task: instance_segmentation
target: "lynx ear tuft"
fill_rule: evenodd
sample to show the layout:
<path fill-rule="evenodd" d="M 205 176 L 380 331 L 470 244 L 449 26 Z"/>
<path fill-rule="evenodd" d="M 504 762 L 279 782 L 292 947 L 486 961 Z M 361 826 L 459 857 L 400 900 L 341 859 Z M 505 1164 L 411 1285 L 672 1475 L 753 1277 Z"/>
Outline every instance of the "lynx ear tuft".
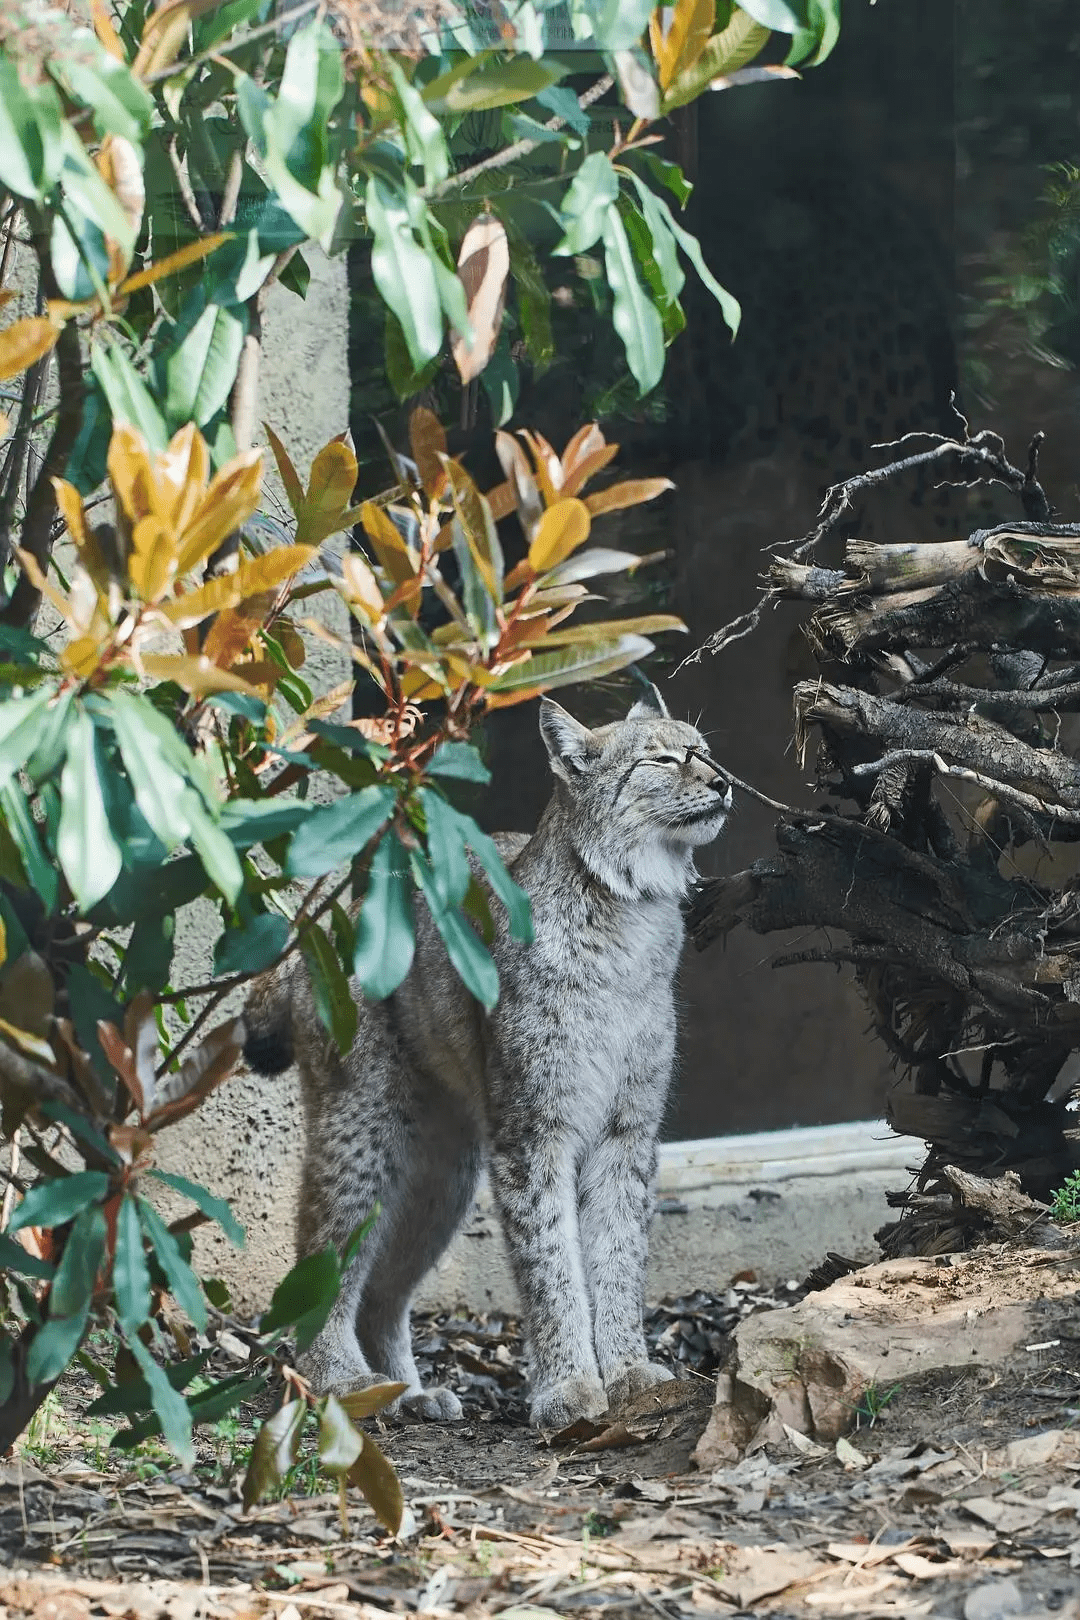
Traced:
<path fill-rule="evenodd" d="M 593 732 L 550 698 L 540 697 L 540 729 L 554 774 L 568 782 L 582 775 L 589 767 L 599 750 L 599 743 Z"/>
<path fill-rule="evenodd" d="M 671 719 L 670 714 L 662 696 L 655 684 L 649 682 L 647 691 L 630 709 L 626 719 L 659 718 Z"/>

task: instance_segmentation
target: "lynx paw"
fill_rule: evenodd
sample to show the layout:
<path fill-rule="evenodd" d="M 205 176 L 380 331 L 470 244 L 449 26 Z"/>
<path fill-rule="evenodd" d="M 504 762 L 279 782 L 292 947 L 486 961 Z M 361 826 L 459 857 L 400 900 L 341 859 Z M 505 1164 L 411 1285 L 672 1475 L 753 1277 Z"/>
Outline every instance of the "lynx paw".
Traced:
<path fill-rule="evenodd" d="M 444 1386 L 432 1386 L 412 1395 L 406 1395 L 401 1398 L 401 1407 L 406 1414 L 428 1421 L 460 1421 L 463 1416 L 463 1409 L 457 1396 Z"/>
<path fill-rule="evenodd" d="M 545 1431 L 557 1431 L 582 1418 L 596 1418 L 607 1410 L 608 1398 L 600 1379 L 584 1374 L 567 1377 L 538 1390 L 532 1398 L 530 1409 L 530 1419 L 533 1426 Z"/>
<path fill-rule="evenodd" d="M 607 1396 L 612 1410 L 618 1410 L 632 1397 L 658 1384 L 673 1380 L 674 1374 L 669 1368 L 659 1363 L 644 1361 L 624 1368 L 619 1372 L 609 1377 L 606 1383 Z"/>

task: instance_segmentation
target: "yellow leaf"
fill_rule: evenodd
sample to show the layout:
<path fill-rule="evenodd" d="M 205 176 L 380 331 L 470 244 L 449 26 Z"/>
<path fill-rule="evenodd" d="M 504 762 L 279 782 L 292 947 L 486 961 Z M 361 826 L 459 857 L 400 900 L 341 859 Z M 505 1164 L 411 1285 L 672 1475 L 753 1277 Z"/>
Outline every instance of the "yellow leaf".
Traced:
<path fill-rule="evenodd" d="M 262 428 L 266 434 L 294 517 L 299 517 L 304 503 L 304 491 L 298 474 L 282 442 L 265 421 Z"/>
<path fill-rule="evenodd" d="M 382 595 L 372 570 L 359 554 L 352 552 L 342 557 L 342 571 L 344 582 L 343 593 L 351 606 L 359 607 L 369 620 L 376 623 L 383 618 L 385 611 Z"/>
<path fill-rule="evenodd" d="M 564 495 L 576 495 L 591 478 L 611 461 L 617 453 L 618 445 L 606 445 L 579 459 L 572 472 L 568 472 L 563 490 Z"/>
<path fill-rule="evenodd" d="M 10 1023 L 6 1019 L 0 1018 L 0 1033 L 26 1054 L 50 1065 L 55 1065 L 55 1055 L 50 1045 L 39 1037 Z"/>
<path fill-rule="evenodd" d="M 120 423 L 113 427 L 107 459 L 108 475 L 119 503 L 129 523 L 133 524 L 153 509 L 153 476 L 148 448 L 145 440 L 140 432 L 128 424 Z"/>
<path fill-rule="evenodd" d="M 410 445 L 422 485 L 429 496 L 437 498 L 445 487 L 446 475 L 439 457 L 447 452 L 446 435 L 437 417 L 424 407 L 417 407 L 412 413 L 409 420 Z"/>
<path fill-rule="evenodd" d="M 144 602 L 155 603 L 165 594 L 176 574 L 176 543 L 173 535 L 164 528 L 156 515 L 146 515 L 134 525 L 132 537 L 133 547 L 128 559 L 128 575 L 132 588 Z"/>
<path fill-rule="evenodd" d="M 515 508 L 514 492 L 508 481 L 494 487 L 486 493 L 486 498 L 489 504 L 494 521 L 498 522 L 510 514 Z"/>
<path fill-rule="evenodd" d="M 207 257 L 226 242 L 232 240 L 234 233 L 225 231 L 201 238 L 181 248 L 125 280 L 117 290 L 118 296 L 125 297 L 144 287 L 155 284 L 161 280 Z"/>
<path fill-rule="evenodd" d="M 545 649 L 562 646 L 586 645 L 609 641 L 621 635 L 647 635 L 664 631 L 687 631 L 687 626 L 680 618 L 667 614 L 652 614 L 623 619 L 600 621 L 548 631 L 539 636 L 526 639 L 520 644 L 525 647 L 541 646 Z"/>
<path fill-rule="evenodd" d="M 197 698 L 216 692 L 225 691 L 252 694 L 256 691 L 250 683 L 216 666 L 205 654 L 199 657 L 162 655 L 143 655 L 140 662 L 146 674 L 155 680 L 174 681 Z"/>
<path fill-rule="evenodd" d="M 452 353 L 463 384 L 470 382 L 485 369 L 495 349 L 503 317 L 506 285 L 510 265 L 507 235 L 502 223 L 494 214 L 483 214 L 471 223 L 462 242 L 458 260 L 458 275 L 464 287 L 472 341 L 456 333 L 452 343 Z"/>
<path fill-rule="evenodd" d="M 410 549 L 392 521 L 383 509 L 369 501 L 364 503 L 361 510 L 361 522 L 381 565 L 393 580 L 396 586 L 414 578 L 417 572 L 418 565 Z"/>
<path fill-rule="evenodd" d="M 87 679 L 94 674 L 99 666 L 104 648 L 108 645 L 109 637 L 102 638 L 94 635 L 86 635 L 73 639 L 61 652 L 60 661 L 65 672 L 81 680 Z"/>
<path fill-rule="evenodd" d="M 121 62 L 127 61 L 122 44 L 115 28 L 105 0 L 90 0 L 91 18 L 96 35 L 108 53 Z"/>
<path fill-rule="evenodd" d="M 53 349 L 63 327 L 46 316 L 32 316 L 18 321 L 0 333 L 0 381 L 5 381 L 20 374 Z"/>
<path fill-rule="evenodd" d="M 447 457 L 445 464 L 453 495 L 454 507 L 468 542 L 469 549 L 489 595 L 497 603 L 502 601 L 501 558 L 492 513 L 485 498 L 460 463 Z"/>
<path fill-rule="evenodd" d="M 165 451 L 154 458 L 152 493 L 156 510 L 161 520 L 178 536 L 187 528 L 205 491 L 210 470 L 210 458 L 206 443 L 195 424 L 189 422 L 175 434 Z"/>
<path fill-rule="evenodd" d="M 250 598 L 243 604 L 243 612 L 228 608 L 217 615 L 203 644 L 203 655 L 212 663 L 227 669 L 244 653 L 263 624 L 266 614 L 272 606 L 272 599 L 268 596 L 261 607 L 256 599 Z"/>
<path fill-rule="evenodd" d="M 0 965 L 7 960 L 7 941 L 6 928 L 1 917 L 0 920 Z"/>
<path fill-rule="evenodd" d="M 45 306 L 47 316 L 56 324 L 63 324 L 69 319 L 98 310 L 99 306 L 97 300 L 72 301 L 61 299 L 47 299 Z"/>
<path fill-rule="evenodd" d="M 192 521 L 182 534 L 178 562 L 178 573 L 183 575 L 195 568 L 229 535 L 251 516 L 258 506 L 262 473 L 262 451 L 253 449 L 239 454 L 218 471 L 203 495 Z"/>
<path fill-rule="evenodd" d="M 529 549 L 528 560 L 531 567 L 538 574 L 546 572 L 564 560 L 588 538 L 591 525 L 590 513 L 583 502 L 573 498 L 558 501 L 546 509 L 541 517 Z"/>
<path fill-rule="evenodd" d="M 192 20 L 215 7 L 220 0 L 167 0 L 167 3 L 151 14 L 143 30 L 140 45 L 132 66 L 133 73 L 143 78 L 163 71 L 172 65 L 187 39 Z"/>
<path fill-rule="evenodd" d="M 15 551 L 24 570 L 34 587 L 49 600 L 58 613 L 69 623 L 76 623 L 76 617 L 71 602 L 60 594 L 46 577 L 33 554 L 15 546 Z"/>
<path fill-rule="evenodd" d="M 161 606 L 160 613 L 178 628 L 185 628 L 197 624 L 209 615 L 237 607 L 242 601 L 279 586 L 309 564 L 318 555 L 316 547 L 284 546 L 244 562 L 233 572 L 223 575 Z"/>
<path fill-rule="evenodd" d="M 431 679 L 423 669 L 415 668 L 406 671 L 399 684 L 403 695 L 413 701 L 428 701 L 441 697 L 448 687 Z"/>
<path fill-rule="evenodd" d="M 606 447 L 604 436 L 596 422 L 584 426 L 575 433 L 564 449 L 561 460 L 565 482 L 581 461 L 588 456 Z"/>
<path fill-rule="evenodd" d="M 546 504 L 550 505 L 557 499 L 562 488 L 563 474 L 562 464 L 551 446 L 542 435 L 523 429 L 520 436 L 525 440 L 532 454 L 537 478 Z"/>
<path fill-rule="evenodd" d="M 691 69 L 704 50 L 710 36 L 715 17 L 715 0 L 676 0 L 670 25 L 664 37 L 659 51 L 656 56 L 660 89 L 667 89 L 677 74 Z"/>
<path fill-rule="evenodd" d="M 585 498 L 583 502 L 593 516 L 650 501 L 666 491 L 675 487 L 674 483 L 666 478 L 651 478 L 647 479 L 622 481 Z"/>
<path fill-rule="evenodd" d="M 107 593 L 111 577 L 111 571 L 94 534 L 86 525 L 82 501 L 75 487 L 64 480 L 53 477 L 52 483 L 58 507 L 66 525 L 70 537 L 76 546 L 88 574 L 102 597 Z"/>
<path fill-rule="evenodd" d="M 308 486 L 298 518 L 296 537 L 298 543 L 317 544 L 340 528 L 343 515 L 348 509 L 357 480 L 357 462 L 352 448 L 340 439 L 334 439 L 319 451 L 312 465 Z"/>

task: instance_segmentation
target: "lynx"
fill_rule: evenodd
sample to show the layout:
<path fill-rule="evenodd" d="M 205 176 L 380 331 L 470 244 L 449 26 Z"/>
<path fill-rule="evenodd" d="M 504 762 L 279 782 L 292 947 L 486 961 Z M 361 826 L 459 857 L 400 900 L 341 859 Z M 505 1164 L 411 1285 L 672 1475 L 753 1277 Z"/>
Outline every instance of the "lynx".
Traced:
<path fill-rule="evenodd" d="M 318 1019 L 302 969 L 258 982 L 246 1006 L 248 1062 L 263 1074 L 300 1064 L 307 1132 L 297 1236 L 301 1254 L 344 1242 L 378 1201 L 382 1213 L 347 1272 L 336 1306 L 300 1366 L 317 1391 L 348 1392 L 384 1376 L 407 1385 L 404 1400 L 424 1418 L 457 1419 L 462 1408 L 451 1390 L 421 1386 L 411 1348 L 409 1310 L 415 1287 L 445 1249 L 472 1206 L 478 1177 L 486 1160 L 523 1308 L 529 1351 L 531 1421 L 547 1431 L 596 1415 L 672 1374 L 648 1359 L 641 1321 L 658 1136 L 675 1050 L 674 978 L 683 938 L 680 904 L 694 878 L 693 850 L 717 837 L 730 810 L 731 793 L 697 729 L 672 719 L 655 689 L 621 721 L 591 731 L 552 700 L 542 699 L 540 725 L 555 780 L 555 792 L 534 836 L 500 835 L 500 849 L 533 908 L 535 943 L 515 942 L 498 916 L 493 951 L 501 980 L 501 999 L 488 1015 L 458 980 L 427 912 L 418 914 L 416 962 L 401 989 L 381 1004 L 359 999 L 359 1027 L 351 1052 L 341 1059 Z"/>

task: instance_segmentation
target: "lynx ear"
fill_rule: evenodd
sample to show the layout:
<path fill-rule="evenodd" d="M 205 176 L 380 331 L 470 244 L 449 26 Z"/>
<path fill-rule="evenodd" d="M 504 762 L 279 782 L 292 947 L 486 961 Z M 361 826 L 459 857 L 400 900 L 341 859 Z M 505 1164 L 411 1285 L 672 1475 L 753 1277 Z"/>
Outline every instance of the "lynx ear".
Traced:
<path fill-rule="evenodd" d="M 556 702 L 546 697 L 540 697 L 540 729 L 554 774 L 569 782 L 584 772 L 598 750 L 599 744 L 592 731 L 577 720 Z"/>
<path fill-rule="evenodd" d="M 655 684 L 649 682 L 647 692 L 631 707 L 626 719 L 659 718 L 671 719 L 671 717 L 663 698 Z"/>

